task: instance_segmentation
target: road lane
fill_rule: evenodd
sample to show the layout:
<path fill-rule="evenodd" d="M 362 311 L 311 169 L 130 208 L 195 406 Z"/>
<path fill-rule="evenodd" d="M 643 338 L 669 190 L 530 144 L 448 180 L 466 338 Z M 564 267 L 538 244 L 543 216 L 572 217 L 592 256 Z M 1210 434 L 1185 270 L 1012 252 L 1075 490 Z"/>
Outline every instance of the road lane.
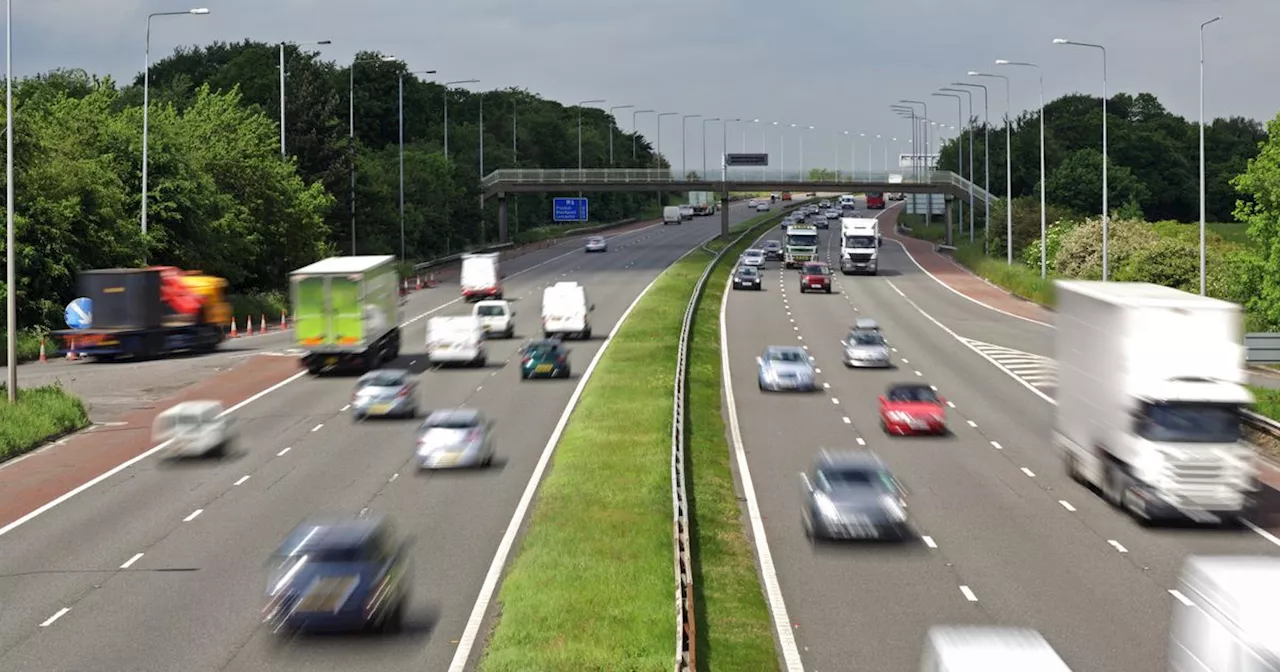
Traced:
<path fill-rule="evenodd" d="M 3 664 L 43 669 L 74 669 L 91 659 L 102 669 L 215 669 L 229 663 L 233 669 L 280 669 L 295 662 L 313 668 L 321 664 L 307 656 L 313 643 L 281 650 L 260 639 L 255 621 L 261 600 L 261 563 L 288 530 L 307 515 L 325 510 L 353 514 L 367 507 L 390 514 L 417 535 L 417 592 L 408 635 L 375 650 L 356 646 L 357 659 L 395 668 L 448 660 L 452 652 L 447 636 L 456 636 L 532 462 L 524 459 L 541 448 L 573 386 L 566 381 L 520 384 L 509 360 L 521 340 L 489 342 L 491 367 L 482 370 L 452 369 L 423 374 L 424 408 L 465 404 L 480 406 L 499 421 L 499 449 L 507 463 L 489 472 L 457 475 L 459 487 L 451 487 L 450 477 L 412 478 L 406 468 L 411 456 L 413 422 L 353 422 L 342 410 L 351 391 L 351 379 L 305 379 L 247 409 L 241 420 L 250 453 L 239 461 L 179 468 L 153 466 L 99 493 L 116 503 L 103 507 L 93 497 L 56 512 L 26 530 L 25 547 L 39 549 L 48 541 L 66 552 L 65 567 L 78 571 L 24 592 L 21 623 L 6 624 Z M 596 328 L 603 332 L 644 285 L 674 258 L 716 231 L 711 218 L 679 227 L 658 228 L 614 240 L 608 254 L 572 255 L 505 282 L 517 305 L 517 332 L 526 336 L 537 329 L 541 287 L 562 279 L 579 278 L 597 305 Z M 420 369 L 425 320 L 407 328 L 401 364 Z M 51 556 L 34 549 L 10 560 L 0 553 L 0 565 L 18 568 L 48 565 Z M 53 626 L 38 632 L 35 623 L 67 605 L 72 609 Z M 598 340 L 574 346 L 574 361 L 581 370 Z M 433 615 L 440 604 L 464 605 L 438 625 Z M 441 583 L 441 572 L 474 569 L 475 576 Z M 422 646 L 421 637 L 448 624 L 455 631 Z M 115 569 L 140 551 L 145 554 L 126 571 Z M 464 314 L 469 307 L 455 304 L 439 314 Z M 130 523 L 129 512 L 145 508 L 137 525 Z M 204 512 L 188 524 L 181 520 L 198 509 Z M 352 660 L 334 661 L 326 664 L 349 668 Z M 165 647 L 171 641 L 189 642 L 186 647 Z M 113 519 L 94 514 L 100 508 L 111 512 Z M 161 571 L 197 567 L 193 572 Z"/>

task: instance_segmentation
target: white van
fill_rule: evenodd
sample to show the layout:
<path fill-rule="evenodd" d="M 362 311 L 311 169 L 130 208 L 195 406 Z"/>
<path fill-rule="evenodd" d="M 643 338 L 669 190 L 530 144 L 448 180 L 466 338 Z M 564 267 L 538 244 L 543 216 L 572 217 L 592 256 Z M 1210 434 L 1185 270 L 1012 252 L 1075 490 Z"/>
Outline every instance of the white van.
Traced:
<path fill-rule="evenodd" d="M 499 268 L 500 253 L 495 253 L 462 254 L 462 263 L 460 275 L 460 283 L 463 297 L 468 301 L 476 301 L 486 299 L 503 299 L 503 292 Z"/>
<path fill-rule="evenodd" d="M 545 337 L 559 336 L 563 338 L 577 337 L 585 339 L 590 339 L 592 332 L 589 313 L 594 310 L 595 305 L 589 304 L 585 289 L 575 282 L 567 281 L 557 283 L 544 290 L 542 302 L 542 327 Z"/>
<path fill-rule="evenodd" d="M 1030 628 L 978 626 L 934 626 L 928 631 L 920 668 L 921 672 L 1071 672 L 1071 670 L 1039 632 Z"/>
<path fill-rule="evenodd" d="M 856 209 L 856 198 L 852 195 L 841 195 L 839 201 L 840 209 Z"/>
<path fill-rule="evenodd" d="M 159 414 L 153 422 L 152 439 L 156 444 L 168 442 L 166 454 L 171 457 L 183 457 L 226 456 L 234 438 L 232 419 L 225 415 L 225 410 L 221 402 L 214 400 L 194 400 L 179 403 Z"/>
<path fill-rule="evenodd" d="M 663 212 L 663 225 L 672 224 L 682 224 L 682 216 L 680 206 L 672 205 L 670 206 L 665 206 Z"/>
<path fill-rule="evenodd" d="M 483 367 L 487 360 L 484 342 L 484 330 L 480 318 L 473 316 L 435 317 L 429 319 L 427 325 L 426 346 L 428 363 L 434 364 L 465 364 Z"/>
<path fill-rule="evenodd" d="M 682 219 L 692 220 L 695 215 L 695 211 L 693 206 L 687 204 L 678 206 Z"/>
<path fill-rule="evenodd" d="M 488 300 L 478 302 L 473 309 L 473 316 L 479 319 L 487 338 L 496 335 L 500 335 L 505 338 L 513 338 L 515 330 L 514 325 L 515 312 L 511 307 L 509 302 L 504 300 Z"/>

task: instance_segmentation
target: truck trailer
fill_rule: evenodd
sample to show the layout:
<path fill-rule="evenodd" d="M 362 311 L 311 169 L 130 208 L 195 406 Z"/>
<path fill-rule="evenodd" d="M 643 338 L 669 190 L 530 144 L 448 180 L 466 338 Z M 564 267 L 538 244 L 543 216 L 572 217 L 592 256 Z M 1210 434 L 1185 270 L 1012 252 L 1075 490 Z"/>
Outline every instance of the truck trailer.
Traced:
<path fill-rule="evenodd" d="M 1190 556 L 1185 562 L 1178 587 L 1178 599 L 1174 600 L 1170 634 L 1169 672 L 1280 672 L 1280 629 L 1276 628 L 1275 606 L 1280 598 L 1280 558 L 1264 556 Z"/>
<path fill-rule="evenodd" d="M 331 257 L 298 269 L 290 274 L 291 297 L 295 316 L 294 330 L 297 347 L 304 351 L 301 362 L 313 375 L 333 370 L 348 369 L 363 373 L 398 358 L 400 350 L 400 324 L 403 320 L 398 290 L 399 280 L 393 255 Z"/>
<path fill-rule="evenodd" d="M 231 308 L 225 297 L 226 279 L 165 265 L 138 269 L 101 269 L 82 271 L 78 277 L 79 293 L 90 301 L 92 315 L 86 328 L 54 331 L 52 335 L 62 343 L 60 354 L 71 352 L 100 361 L 109 361 L 121 358 L 149 359 L 181 352 L 212 352 L 224 340 L 231 321 Z"/>
<path fill-rule="evenodd" d="M 1069 477 L 1099 490 L 1105 499 L 1145 524 L 1168 519 L 1234 524 L 1250 505 L 1255 488 L 1255 448 L 1243 440 L 1242 412 L 1255 401 L 1245 383 L 1241 309 L 1235 304 L 1149 283 L 1056 281 L 1058 304 L 1055 344 L 1058 373 L 1053 443 L 1062 453 Z"/>

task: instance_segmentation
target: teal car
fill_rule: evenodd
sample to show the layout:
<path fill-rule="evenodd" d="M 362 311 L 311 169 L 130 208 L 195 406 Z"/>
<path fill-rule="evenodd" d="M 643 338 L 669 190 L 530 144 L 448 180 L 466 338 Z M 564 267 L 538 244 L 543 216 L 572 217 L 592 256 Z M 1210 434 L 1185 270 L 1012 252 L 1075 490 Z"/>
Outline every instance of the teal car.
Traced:
<path fill-rule="evenodd" d="M 521 379 L 542 378 L 569 378 L 571 370 L 568 358 L 569 352 L 558 339 L 542 339 L 529 342 L 522 349 L 520 353 L 521 357 L 520 372 Z"/>

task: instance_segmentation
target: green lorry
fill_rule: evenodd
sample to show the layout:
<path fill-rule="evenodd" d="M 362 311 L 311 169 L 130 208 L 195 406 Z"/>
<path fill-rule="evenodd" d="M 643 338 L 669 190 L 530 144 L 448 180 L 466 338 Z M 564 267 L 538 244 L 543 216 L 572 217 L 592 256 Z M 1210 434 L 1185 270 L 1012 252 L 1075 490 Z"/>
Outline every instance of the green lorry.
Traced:
<path fill-rule="evenodd" d="M 398 358 L 400 349 L 400 324 L 403 320 L 399 292 L 399 279 L 393 255 L 331 257 L 298 269 L 290 273 L 290 281 L 296 346 L 303 350 L 302 363 L 313 375 L 339 369 L 353 369 L 363 373 Z"/>

